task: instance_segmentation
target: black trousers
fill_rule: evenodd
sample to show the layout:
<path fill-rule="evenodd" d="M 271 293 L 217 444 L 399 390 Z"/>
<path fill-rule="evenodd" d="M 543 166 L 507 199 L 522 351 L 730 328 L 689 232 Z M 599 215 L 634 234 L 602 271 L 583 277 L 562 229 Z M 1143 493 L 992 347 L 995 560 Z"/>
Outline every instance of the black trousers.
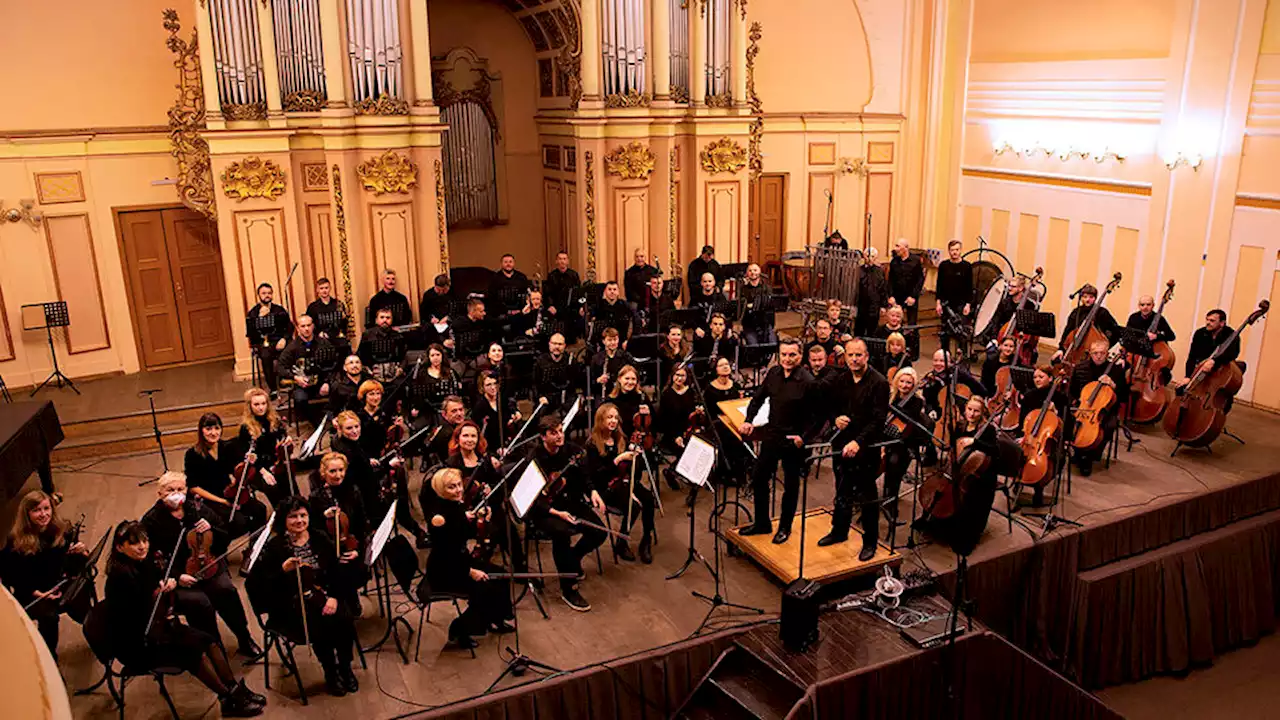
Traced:
<path fill-rule="evenodd" d="M 871 336 L 879 325 L 879 312 L 880 308 L 868 306 L 859 306 L 857 315 L 854 324 L 854 336 L 865 338 Z"/>
<path fill-rule="evenodd" d="M 468 573 L 457 577 L 436 577 L 442 574 L 429 564 L 427 570 L 428 580 L 433 591 L 464 593 L 468 596 L 467 609 L 450 624 L 449 639 L 455 639 L 463 635 L 481 636 L 487 633 L 489 626 L 515 617 L 511 601 L 511 589 L 510 580 L 500 579 L 478 582 L 472 579 Z M 487 573 L 504 572 L 501 568 L 488 563 L 477 563 L 474 567 Z"/>
<path fill-rule="evenodd" d="M 32 619 L 35 623 L 51 654 L 56 662 L 58 658 L 59 626 L 60 622 L 60 614 L 56 612 L 51 612 L 45 614 L 33 615 Z"/>
<path fill-rule="evenodd" d="M 262 376 L 262 387 L 273 393 L 278 389 L 279 377 L 276 366 L 276 362 L 280 353 L 276 350 L 274 343 L 266 346 L 258 345 L 253 348 L 253 353 L 259 358 Z"/>
<path fill-rule="evenodd" d="M 220 638 L 216 620 L 219 615 L 240 643 L 250 638 L 246 616 L 240 596 L 233 584 L 229 574 L 224 566 L 210 579 L 201 581 L 189 588 L 176 588 L 176 608 L 186 619 L 190 626 L 215 638 Z"/>
<path fill-rule="evenodd" d="M 1118 427 L 1118 418 L 1115 412 L 1105 414 L 1101 421 L 1102 439 L 1097 446 L 1091 449 L 1074 449 L 1074 458 L 1079 465 L 1083 466 L 1100 460 L 1108 445 L 1111 441 Z"/>
<path fill-rule="evenodd" d="M 312 406 L 310 402 L 320 397 L 319 392 L 320 384 L 307 387 L 302 387 L 294 385 L 291 390 L 292 401 L 296 417 L 300 419 L 306 419 L 313 422 L 318 419 L 323 409 L 318 406 Z"/>
<path fill-rule="evenodd" d="M 878 452 L 865 451 L 852 458 L 837 457 L 833 465 L 836 482 L 836 496 L 832 522 L 832 532 L 838 536 L 846 536 L 851 525 L 855 505 L 861 508 L 860 520 L 864 543 L 875 544 L 878 540 L 879 516 L 879 499 L 876 486 L 879 456 Z"/>
<path fill-rule="evenodd" d="M 333 615 L 324 615 L 322 611 L 323 602 L 310 602 L 306 604 L 306 625 L 304 629 L 299 610 L 295 602 L 293 606 L 279 609 L 269 623 L 280 629 L 289 640 L 299 645 L 304 644 L 309 636 L 311 647 L 318 661 L 327 672 L 336 666 L 349 666 L 353 658 L 356 635 L 353 616 L 341 601 Z"/>
<path fill-rule="evenodd" d="M 553 557 L 557 572 L 578 575 L 582 574 L 582 559 L 602 545 L 608 537 L 607 533 L 594 527 L 571 524 L 556 516 L 549 513 L 535 521 L 539 528 L 551 541 Z M 577 518 L 600 525 L 605 523 L 585 501 L 574 501 L 557 508 L 568 512 Z M 561 588 L 572 588 L 577 581 L 573 578 L 561 578 Z M 573 541 L 574 535 L 579 536 L 577 542 Z"/>
<path fill-rule="evenodd" d="M 900 491 L 902 481 L 908 469 L 913 456 L 909 448 L 900 444 L 886 446 L 884 453 L 884 488 L 883 495 L 886 513 L 891 520 L 896 520 L 897 514 L 897 496 Z"/>
<path fill-rule="evenodd" d="M 779 439 L 770 437 L 763 442 L 752 477 L 754 501 L 754 521 L 762 525 L 771 523 L 770 506 L 770 494 L 778 464 L 782 466 L 784 477 L 784 489 L 780 506 L 779 529 L 790 530 L 798 501 L 801 476 L 805 473 L 806 449 L 795 446 L 793 441 L 783 438 Z"/>
<path fill-rule="evenodd" d="M 652 534 L 655 525 L 656 500 L 652 491 L 641 484 L 638 477 L 631 494 L 635 497 L 631 502 L 631 522 L 633 526 L 637 519 L 641 520 L 643 532 L 646 537 Z M 607 490 L 603 498 L 609 507 L 621 511 L 624 525 L 626 520 L 627 506 L 628 482 L 624 480 L 615 483 L 613 487 Z M 629 533 L 630 527 L 621 530 Z"/>
<path fill-rule="evenodd" d="M 918 313 L 919 309 L 919 298 L 917 297 L 912 305 L 907 305 L 904 298 L 897 303 L 904 309 L 904 322 L 908 325 L 913 325 L 917 324 Z"/>

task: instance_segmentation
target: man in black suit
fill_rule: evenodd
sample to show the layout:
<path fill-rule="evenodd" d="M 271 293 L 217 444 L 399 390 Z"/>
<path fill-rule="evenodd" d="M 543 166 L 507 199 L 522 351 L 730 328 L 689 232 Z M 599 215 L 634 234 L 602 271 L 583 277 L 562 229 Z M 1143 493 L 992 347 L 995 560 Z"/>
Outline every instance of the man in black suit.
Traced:
<path fill-rule="evenodd" d="M 412 323 L 412 312 L 408 299 L 396 289 L 397 283 L 397 278 L 395 270 L 388 268 L 383 270 L 382 285 L 379 291 L 372 296 L 367 306 L 369 328 L 376 324 L 378 310 L 389 309 L 392 315 L 391 326 L 397 326 L 406 325 Z"/>
<path fill-rule="evenodd" d="M 891 304 L 902 306 L 905 311 L 907 324 L 913 325 L 917 324 L 919 298 L 923 290 L 925 276 L 922 263 L 919 257 L 911 254 L 908 241 L 904 238 L 899 238 L 895 246 L 888 277 Z"/>
<path fill-rule="evenodd" d="M 276 361 L 280 352 L 284 350 L 293 332 L 293 325 L 288 312 L 281 306 L 273 303 L 273 287 L 267 283 L 262 283 L 257 287 L 258 303 L 250 309 L 246 317 L 246 336 L 253 352 L 258 358 L 261 364 L 263 379 L 266 389 L 274 396 L 278 382 L 278 375 L 276 371 Z"/>

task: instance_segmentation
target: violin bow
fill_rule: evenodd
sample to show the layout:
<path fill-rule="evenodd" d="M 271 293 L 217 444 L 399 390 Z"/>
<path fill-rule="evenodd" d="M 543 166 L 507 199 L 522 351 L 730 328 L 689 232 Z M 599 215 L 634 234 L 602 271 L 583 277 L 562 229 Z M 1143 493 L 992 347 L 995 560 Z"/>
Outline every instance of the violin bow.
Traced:
<path fill-rule="evenodd" d="M 245 458 L 243 462 L 244 468 L 236 484 L 236 491 L 232 502 L 232 506 L 228 521 L 229 522 L 233 521 L 239 505 L 241 491 L 245 483 L 250 469 L 249 456 L 253 454 L 253 444 L 251 441 L 249 450 L 245 453 Z"/>
<path fill-rule="evenodd" d="M 233 553 L 251 543 L 256 536 L 268 529 L 269 525 L 265 525 L 254 531 L 230 546 L 225 552 L 209 561 L 204 565 L 200 567 L 194 575 L 198 577 L 202 573 Z"/>
<path fill-rule="evenodd" d="M 178 538 L 177 542 L 171 552 L 165 574 L 161 581 L 162 586 L 171 576 L 172 571 L 176 558 L 178 550 L 185 538 L 185 532 L 180 532 Z M 157 592 L 156 599 L 153 605 L 143 636 L 144 644 L 149 636 L 160 603 L 165 592 Z"/>
<path fill-rule="evenodd" d="M 295 566 L 295 573 L 298 589 L 300 612 L 304 633 L 304 639 L 314 659 L 314 650 L 310 638 L 307 618 L 306 615 L 305 596 L 303 588 L 301 573 L 302 562 L 294 554 L 293 559 L 298 562 Z"/>

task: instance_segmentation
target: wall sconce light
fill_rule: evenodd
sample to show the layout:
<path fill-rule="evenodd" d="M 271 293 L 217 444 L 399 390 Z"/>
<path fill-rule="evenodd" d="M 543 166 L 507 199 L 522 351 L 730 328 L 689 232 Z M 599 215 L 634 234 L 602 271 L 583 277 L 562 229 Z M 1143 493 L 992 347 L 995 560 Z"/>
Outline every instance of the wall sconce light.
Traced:
<path fill-rule="evenodd" d="M 1109 159 L 1113 159 L 1118 163 L 1124 163 L 1126 156 L 1119 153 L 1108 148 L 1101 152 L 1093 155 L 1094 162 L 1100 164 Z"/>
<path fill-rule="evenodd" d="M 1166 155 L 1164 159 L 1166 167 L 1169 171 L 1173 171 L 1180 167 L 1190 167 L 1194 172 L 1197 171 L 1203 160 L 1202 156 L 1199 154 L 1186 155 L 1179 151 L 1176 155 L 1170 156 Z"/>
<path fill-rule="evenodd" d="M 30 225 L 33 230 L 37 229 L 43 219 L 43 214 L 34 209 L 35 205 L 34 200 L 28 199 L 19 200 L 20 207 L 5 209 L 0 199 L 0 220 L 15 223 L 24 221 Z"/>
<path fill-rule="evenodd" d="M 995 155 L 1001 155 L 1007 152 L 1014 152 L 1015 154 L 1019 154 L 1011 144 L 1007 141 L 1000 141 L 995 143 L 994 142 L 993 151 Z"/>
<path fill-rule="evenodd" d="M 862 157 L 851 159 L 846 157 L 839 160 L 838 169 L 845 174 L 856 174 L 860 177 L 865 177 L 869 174 L 869 170 L 866 165 L 866 160 Z"/>

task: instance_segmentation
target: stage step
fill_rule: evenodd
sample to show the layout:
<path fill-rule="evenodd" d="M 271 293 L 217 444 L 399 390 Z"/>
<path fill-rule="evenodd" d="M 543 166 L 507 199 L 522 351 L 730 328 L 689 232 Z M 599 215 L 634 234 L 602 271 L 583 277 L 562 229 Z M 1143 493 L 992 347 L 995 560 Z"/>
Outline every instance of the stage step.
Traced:
<path fill-rule="evenodd" d="M 151 451 L 156 447 L 150 411 L 143 411 L 70 423 L 62 425 L 65 438 L 51 453 L 54 464 L 93 458 Z M 208 411 L 218 414 L 231 433 L 239 420 L 242 404 L 240 400 L 189 405 L 156 410 L 156 417 L 166 449 L 173 450 L 188 447 L 193 441 L 199 418 Z"/>
<path fill-rule="evenodd" d="M 804 695 L 804 689 L 744 648 L 736 645 L 723 652 L 682 708 L 676 714 L 676 718 L 747 718 L 757 720 L 783 720 L 791 709 Z"/>

